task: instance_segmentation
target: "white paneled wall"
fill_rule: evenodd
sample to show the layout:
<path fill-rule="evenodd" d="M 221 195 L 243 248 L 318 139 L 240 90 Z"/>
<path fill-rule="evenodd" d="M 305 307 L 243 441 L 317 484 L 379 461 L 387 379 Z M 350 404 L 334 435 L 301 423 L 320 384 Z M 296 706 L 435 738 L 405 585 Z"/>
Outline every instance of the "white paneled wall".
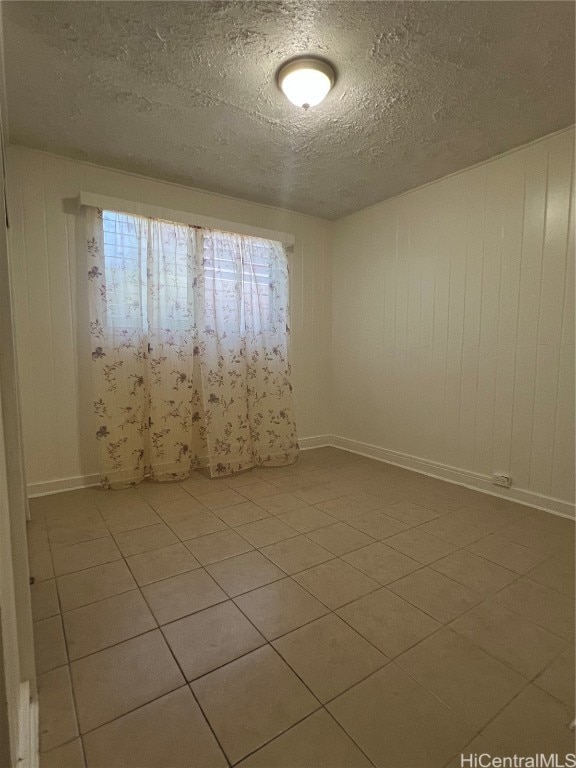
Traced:
<path fill-rule="evenodd" d="M 488 481 L 495 472 L 511 475 L 515 498 L 568 513 L 574 498 L 574 288 L 573 129 L 337 221 L 330 222 L 181 187 L 17 147 L 8 149 L 11 260 L 28 480 L 34 492 L 74 486 L 98 472 L 91 433 L 83 272 L 79 271 L 76 215 L 66 212 L 66 201 L 83 191 L 295 234 L 292 262 L 292 353 L 297 417 L 301 438 L 334 434 L 334 443 L 494 491 Z"/>
<path fill-rule="evenodd" d="M 381 456 L 435 472 L 457 468 L 462 482 L 483 481 L 497 471 L 512 476 L 513 488 L 528 492 L 524 498 L 534 503 L 564 511 L 574 499 L 574 301 L 573 130 L 569 130 L 338 221 L 333 232 L 333 291 L 332 362 L 333 432 L 361 450 L 382 449 Z"/>
<path fill-rule="evenodd" d="M 8 148 L 9 235 L 27 474 L 33 492 L 63 489 L 88 480 L 98 471 L 91 428 L 88 364 L 89 357 L 81 248 L 76 248 L 77 218 L 64 203 L 84 191 L 293 234 L 296 241 L 291 259 L 292 357 L 296 413 L 300 437 L 314 436 L 328 432 L 328 403 L 325 396 L 328 386 L 331 288 L 330 284 L 329 235 L 331 224 L 324 220 L 189 189 L 17 147 Z"/>

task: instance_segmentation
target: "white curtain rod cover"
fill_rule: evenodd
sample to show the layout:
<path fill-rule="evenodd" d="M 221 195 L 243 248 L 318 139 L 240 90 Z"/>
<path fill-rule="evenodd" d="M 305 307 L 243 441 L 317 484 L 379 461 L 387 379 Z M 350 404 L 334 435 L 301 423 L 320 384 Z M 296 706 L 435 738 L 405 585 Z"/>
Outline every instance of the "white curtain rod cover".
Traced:
<path fill-rule="evenodd" d="M 231 233 L 261 238 L 281 242 L 289 251 L 294 244 L 294 235 L 262 227 L 257 227 L 238 222 L 233 222 L 183 211 L 143 203 L 90 192 L 80 192 L 76 200 L 78 209 L 85 206 L 126 213 L 184 224 L 220 230 Z"/>

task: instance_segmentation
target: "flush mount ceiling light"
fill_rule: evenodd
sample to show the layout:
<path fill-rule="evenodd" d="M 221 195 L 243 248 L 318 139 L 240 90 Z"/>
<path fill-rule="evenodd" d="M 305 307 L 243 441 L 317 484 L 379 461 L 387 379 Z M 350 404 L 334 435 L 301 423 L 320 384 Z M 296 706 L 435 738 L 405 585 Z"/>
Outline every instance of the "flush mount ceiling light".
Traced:
<path fill-rule="evenodd" d="M 277 76 L 278 85 L 292 104 L 307 109 L 321 103 L 334 85 L 336 78 L 335 69 L 326 61 L 316 57 L 300 57 L 287 62 L 280 67 Z"/>

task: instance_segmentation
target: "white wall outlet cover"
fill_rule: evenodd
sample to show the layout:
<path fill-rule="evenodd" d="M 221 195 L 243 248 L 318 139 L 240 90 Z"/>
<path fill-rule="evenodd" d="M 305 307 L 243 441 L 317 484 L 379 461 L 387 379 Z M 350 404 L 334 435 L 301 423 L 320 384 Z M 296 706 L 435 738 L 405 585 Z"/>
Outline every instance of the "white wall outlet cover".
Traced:
<path fill-rule="evenodd" d="M 508 475 L 501 473 L 494 473 L 492 479 L 493 484 L 503 487 L 511 487 L 511 479 Z"/>

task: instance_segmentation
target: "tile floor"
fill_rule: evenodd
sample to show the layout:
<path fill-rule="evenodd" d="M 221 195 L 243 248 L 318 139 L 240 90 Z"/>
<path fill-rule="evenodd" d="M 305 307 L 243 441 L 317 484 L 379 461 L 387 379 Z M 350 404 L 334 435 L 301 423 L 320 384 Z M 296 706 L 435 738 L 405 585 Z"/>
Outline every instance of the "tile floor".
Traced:
<path fill-rule="evenodd" d="M 480 751 L 503 755 L 574 751 L 574 732 L 568 727 L 574 715 L 574 524 L 568 520 L 331 448 L 304 452 L 295 466 L 260 470 L 212 481 L 199 472 L 181 484 L 144 484 L 126 491 L 81 490 L 31 500 L 29 535 L 40 703 L 42 768 L 208 768 L 231 765 L 247 768 L 431 768 L 460 765 L 459 754 Z"/>

